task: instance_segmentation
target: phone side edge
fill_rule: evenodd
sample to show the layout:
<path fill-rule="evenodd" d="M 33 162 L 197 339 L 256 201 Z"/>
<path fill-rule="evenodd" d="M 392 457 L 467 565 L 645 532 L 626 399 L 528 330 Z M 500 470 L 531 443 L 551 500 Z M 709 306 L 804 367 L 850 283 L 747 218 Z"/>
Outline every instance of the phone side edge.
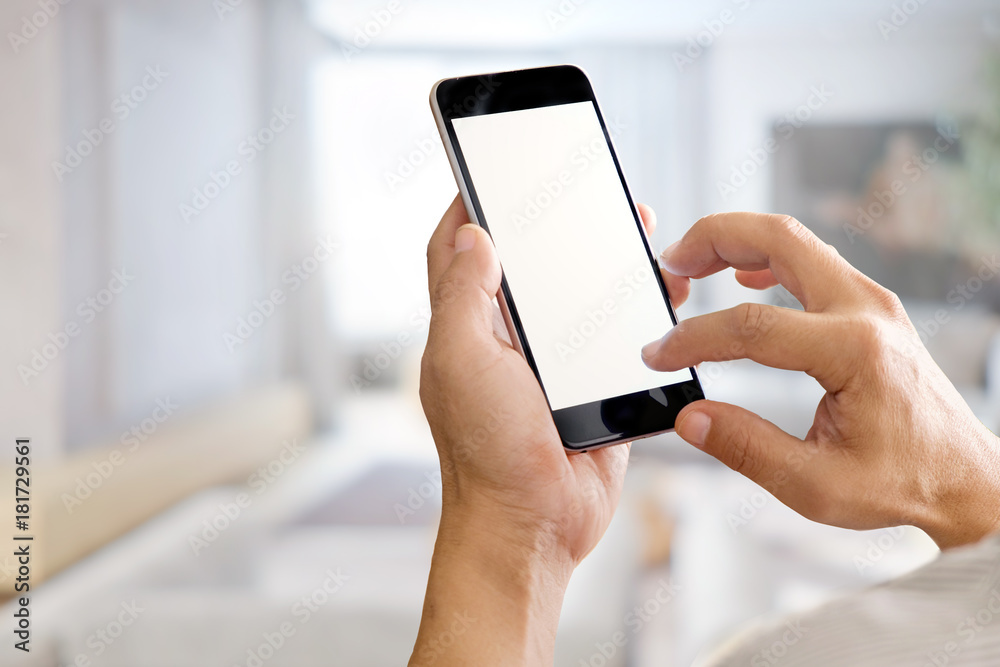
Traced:
<path fill-rule="evenodd" d="M 442 79 L 433 85 L 430 96 L 430 104 L 438 132 L 447 157 L 461 197 L 470 221 L 479 226 L 484 227 L 477 214 L 473 205 L 468 185 L 465 180 L 454 149 L 437 96 L 438 86 L 447 79 Z M 510 307 L 502 290 L 496 296 L 512 345 L 522 357 L 526 357 L 520 338 L 510 313 Z"/>
<path fill-rule="evenodd" d="M 471 197 L 468 187 L 462 175 L 461 169 L 449 135 L 443 113 L 437 98 L 437 92 L 440 84 L 448 79 L 442 79 L 433 85 L 430 96 L 430 104 L 437 129 L 454 177 L 470 221 L 482 227 L 482 223 L 479 219 L 472 204 Z"/>

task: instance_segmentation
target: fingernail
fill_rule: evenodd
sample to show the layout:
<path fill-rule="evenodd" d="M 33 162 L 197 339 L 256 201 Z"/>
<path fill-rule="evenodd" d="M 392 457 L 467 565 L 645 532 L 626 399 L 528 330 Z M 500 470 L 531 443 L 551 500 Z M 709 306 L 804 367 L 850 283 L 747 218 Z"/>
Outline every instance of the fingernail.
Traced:
<path fill-rule="evenodd" d="M 475 246 L 477 234 L 475 228 L 471 226 L 463 226 L 457 231 L 455 239 L 455 249 L 456 253 L 463 252 L 470 250 Z"/>
<path fill-rule="evenodd" d="M 676 241 L 665 249 L 661 254 L 659 258 L 660 267 L 668 269 L 670 268 L 666 265 L 669 261 L 673 253 L 679 245 L 681 241 Z"/>
<path fill-rule="evenodd" d="M 667 337 L 666 335 L 661 338 L 646 345 L 642 348 L 641 353 L 642 359 L 647 362 L 655 356 L 663 345 Z"/>
<path fill-rule="evenodd" d="M 709 416 L 702 412 L 690 412 L 677 426 L 677 432 L 686 441 L 700 449 L 703 449 L 711 426 L 711 420 Z"/>

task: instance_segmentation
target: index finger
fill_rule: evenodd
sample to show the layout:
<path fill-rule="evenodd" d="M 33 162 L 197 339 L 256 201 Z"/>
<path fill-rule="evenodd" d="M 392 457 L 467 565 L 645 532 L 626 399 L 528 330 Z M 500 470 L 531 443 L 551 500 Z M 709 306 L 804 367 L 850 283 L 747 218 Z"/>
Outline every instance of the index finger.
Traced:
<path fill-rule="evenodd" d="M 791 216 L 739 212 L 717 214 L 701 218 L 680 241 L 664 251 L 662 261 L 671 273 L 700 279 L 729 267 L 745 271 L 760 271 L 769 268 L 775 279 L 795 296 L 807 310 L 823 310 L 853 292 L 850 284 L 853 268 L 833 249 Z"/>

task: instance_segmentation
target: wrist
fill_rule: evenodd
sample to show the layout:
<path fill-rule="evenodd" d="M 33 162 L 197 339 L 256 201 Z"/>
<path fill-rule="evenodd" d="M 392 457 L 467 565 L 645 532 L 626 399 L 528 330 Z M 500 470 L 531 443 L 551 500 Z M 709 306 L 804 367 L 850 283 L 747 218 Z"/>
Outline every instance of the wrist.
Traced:
<path fill-rule="evenodd" d="M 1000 439 L 983 427 L 971 429 L 971 433 L 961 435 L 963 455 L 950 459 L 939 491 L 935 496 L 922 521 L 914 523 L 926 532 L 942 550 L 976 542 L 993 533 L 1000 531 Z"/>
<path fill-rule="evenodd" d="M 449 506 L 446 502 L 435 548 L 420 632 L 411 665 L 436 664 L 530 665 L 551 663 L 563 596 L 574 566 L 573 560 L 560 554 L 546 530 L 533 525 L 519 524 L 493 509 Z"/>
<path fill-rule="evenodd" d="M 550 521 L 537 520 L 523 512 L 508 511 L 499 507 L 465 504 L 461 505 L 444 503 L 434 555 L 449 559 L 458 557 L 474 571 L 470 573 L 498 583 L 504 591 L 511 590 L 523 594 L 551 584 L 563 587 L 568 583 L 576 564 L 560 537 L 557 524 Z"/>

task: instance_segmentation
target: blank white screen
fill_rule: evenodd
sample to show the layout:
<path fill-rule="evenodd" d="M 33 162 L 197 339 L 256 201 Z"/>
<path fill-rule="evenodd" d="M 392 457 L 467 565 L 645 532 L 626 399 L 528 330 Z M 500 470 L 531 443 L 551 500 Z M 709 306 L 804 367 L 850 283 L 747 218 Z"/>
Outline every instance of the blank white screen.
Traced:
<path fill-rule="evenodd" d="M 577 103 L 454 119 L 454 128 L 542 382 L 554 411 L 692 379 L 689 370 L 666 373 L 652 371 L 641 362 L 641 346 L 665 334 L 672 323 L 592 102 Z"/>

